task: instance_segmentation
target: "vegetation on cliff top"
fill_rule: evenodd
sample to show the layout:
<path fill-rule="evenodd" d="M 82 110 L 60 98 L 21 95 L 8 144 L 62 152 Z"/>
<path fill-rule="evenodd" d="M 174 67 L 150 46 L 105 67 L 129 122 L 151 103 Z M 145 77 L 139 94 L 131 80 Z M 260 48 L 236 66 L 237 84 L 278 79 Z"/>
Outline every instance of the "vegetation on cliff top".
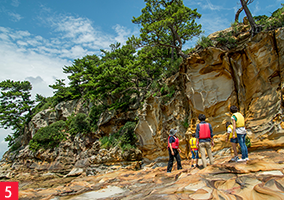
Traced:
<path fill-rule="evenodd" d="M 107 109 L 122 112 L 132 109 L 138 109 L 145 98 L 151 95 L 164 96 L 165 101 L 174 94 L 176 88 L 167 86 L 163 81 L 177 72 L 182 61 L 188 57 L 186 51 L 182 51 L 182 45 L 193 37 L 202 34 L 201 25 L 194 21 L 202 16 L 196 10 L 185 7 L 182 0 L 145 0 L 146 6 L 139 17 L 133 17 L 132 22 L 141 25 L 141 35 L 137 38 L 133 36 L 123 45 L 118 43 L 110 45 L 110 51 L 101 50 L 101 55 L 87 55 L 80 59 L 75 59 L 72 65 L 63 67 L 63 73 L 68 73 L 69 85 L 65 85 L 65 80 L 58 80 L 50 87 L 54 89 L 54 96 L 46 98 L 40 95 L 36 96 L 37 105 L 30 98 L 31 85 L 28 81 L 18 82 L 7 80 L 0 83 L 0 87 L 2 91 L 0 110 L 0 120 L 2 127 L 12 129 L 14 133 L 6 138 L 10 146 L 14 145 L 17 138 L 23 134 L 31 119 L 36 113 L 48 108 L 52 108 L 60 102 L 82 98 L 87 103 L 92 102 L 93 106 L 87 116 L 83 114 L 72 116 L 65 122 L 61 121 L 40 129 L 30 141 L 30 148 L 35 151 L 42 147 L 53 148 L 62 140 L 67 137 L 67 133 L 73 136 L 79 133 L 88 134 L 96 131 L 101 113 Z M 117 133 L 113 133 L 100 140 L 105 147 L 116 145 L 126 149 L 130 146 L 135 146 L 134 129 L 130 128 L 136 122 L 129 122 Z M 256 24 L 264 30 L 269 30 L 284 26 L 284 3 L 281 8 L 272 13 L 271 17 L 263 16 L 254 17 Z M 217 42 L 230 48 L 235 46 L 235 38 L 243 25 L 234 23 L 232 32 L 218 34 Z M 202 36 L 197 43 L 204 48 L 214 45 L 212 40 L 207 37 Z M 21 146 L 17 144 L 13 150 Z"/>

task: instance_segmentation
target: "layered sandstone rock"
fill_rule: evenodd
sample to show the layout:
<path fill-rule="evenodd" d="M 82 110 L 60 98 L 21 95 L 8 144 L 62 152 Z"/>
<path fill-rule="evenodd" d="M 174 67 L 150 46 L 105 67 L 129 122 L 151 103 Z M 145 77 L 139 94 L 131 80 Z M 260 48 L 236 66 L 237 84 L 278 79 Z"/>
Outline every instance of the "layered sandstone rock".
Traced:
<path fill-rule="evenodd" d="M 230 144 L 225 141 L 225 122 L 230 121 L 229 110 L 230 105 L 237 105 L 245 116 L 246 126 L 252 145 L 249 151 L 260 149 L 281 149 L 284 145 L 284 137 L 283 132 L 284 124 L 282 120 L 283 96 L 284 36 L 284 28 L 275 31 L 260 33 L 250 39 L 244 36 L 239 42 L 243 42 L 235 49 L 228 51 L 218 48 L 210 47 L 202 51 L 192 54 L 180 67 L 180 71 L 165 81 L 167 86 L 176 89 L 172 97 L 149 97 L 143 104 L 143 108 L 136 110 L 130 110 L 124 113 L 114 111 L 104 112 L 101 116 L 98 124 L 99 130 L 93 135 L 86 137 L 79 134 L 72 140 L 62 141 L 59 146 L 53 150 L 41 150 L 35 153 L 31 152 L 27 146 L 18 153 L 12 152 L 3 156 L 10 164 L 3 162 L 0 171 L 1 177 L 14 179 L 18 172 L 25 173 L 45 172 L 54 173 L 70 177 L 81 175 L 93 175 L 102 173 L 114 168 L 131 164 L 133 168 L 138 169 L 152 162 L 158 164 L 165 163 L 168 159 L 167 145 L 168 133 L 171 128 L 176 128 L 178 131 L 177 135 L 180 139 L 181 155 L 182 159 L 189 158 L 189 140 L 198 122 L 197 116 L 201 113 L 206 115 L 213 128 L 215 144 L 213 151 L 215 157 L 221 157 L 230 153 Z M 98 137 L 116 132 L 128 121 L 134 121 L 138 115 L 139 120 L 135 130 L 139 140 L 139 149 L 123 152 L 117 148 L 107 150 L 100 147 Z M 37 114 L 32 120 L 29 133 L 32 137 L 38 129 L 59 120 L 64 120 L 73 113 L 88 113 L 89 108 L 83 106 L 81 101 L 60 102 L 53 110 L 47 109 Z M 137 162 L 143 159 L 143 163 Z"/>
<path fill-rule="evenodd" d="M 215 157 L 215 163 L 205 169 L 191 168 L 187 160 L 182 161 L 183 170 L 177 170 L 175 164 L 172 173 L 166 173 L 166 167 L 157 167 L 147 166 L 142 170 L 137 171 L 124 168 L 120 168 L 111 172 L 94 176 L 71 178 L 62 178 L 58 177 L 54 174 L 47 174 L 37 177 L 30 175 L 30 179 L 37 180 L 37 184 L 28 182 L 28 180 L 21 180 L 19 187 L 19 199 L 23 200 L 28 199 L 74 199 L 95 199 L 100 197 L 105 200 L 110 199 L 196 199 L 240 199 L 247 200 L 270 199 L 284 199 L 284 163 L 283 154 L 275 151 L 262 151 L 249 153 L 250 161 L 239 163 L 228 163 L 230 157 L 226 156 Z"/>
<path fill-rule="evenodd" d="M 283 105 L 282 90 L 283 92 L 284 46 L 284 29 L 282 28 L 275 31 L 260 33 L 246 42 L 238 45 L 238 48 L 227 51 L 217 48 L 210 47 L 198 53 L 191 55 L 181 67 L 179 73 L 169 79 L 169 84 L 179 85 L 179 90 L 176 90 L 175 96 L 166 104 L 161 104 L 161 97 L 152 97 L 147 100 L 139 114 L 139 123 L 136 129 L 137 136 L 139 135 L 141 148 L 143 152 L 143 157 L 153 161 L 167 155 L 167 143 L 168 133 L 171 128 L 178 128 L 178 136 L 181 140 L 182 158 L 187 157 L 189 153 L 188 148 L 188 140 L 190 136 L 195 130 L 196 125 L 198 122 L 197 116 L 201 113 L 205 114 L 212 125 L 215 136 L 215 143 L 214 152 L 230 145 L 225 143 L 225 125 L 226 121 L 230 121 L 229 112 L 230 105 L 237 105 L 245 117 L 248 135 L 251 139 L 252 146 L 251 149 L 264 148 L 280 148 L 284 146 L 284 140 L 282 119 Z M 188 129 L 183 125 L 185 120 L 189 123 Z"/>

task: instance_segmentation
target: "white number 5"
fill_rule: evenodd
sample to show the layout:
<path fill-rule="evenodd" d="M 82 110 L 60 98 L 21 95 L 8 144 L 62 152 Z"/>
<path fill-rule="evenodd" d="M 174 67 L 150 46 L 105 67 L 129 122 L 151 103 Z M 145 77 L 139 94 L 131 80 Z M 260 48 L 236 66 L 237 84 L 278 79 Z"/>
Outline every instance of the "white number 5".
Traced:
<path fill-rule="evenodd" d="M 10 198 L 12 194 L 12 193 L 9 189 L 12 187 L 10 186 L 6 186 L 6 188 L 5 192 L 8 192 L 9 194 L 7 197 L 5 194 L 5 198 Z"/>

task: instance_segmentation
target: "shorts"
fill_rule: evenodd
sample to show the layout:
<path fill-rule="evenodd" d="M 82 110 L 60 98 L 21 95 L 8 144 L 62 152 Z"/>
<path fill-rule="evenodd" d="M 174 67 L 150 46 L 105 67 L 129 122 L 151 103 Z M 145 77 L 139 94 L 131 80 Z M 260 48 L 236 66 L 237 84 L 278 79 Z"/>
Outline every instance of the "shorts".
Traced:
<path fill-rule="evenodd" d="M 232 143 L 238 143 L 238 138 L 231 138 L 230 141 Z"/>
<path fill-rule="evenodd" d="M 199 159 L 198 150 L 193 150 L 192 152 L 191 150 L 192 158 L 193 159 Z"/>

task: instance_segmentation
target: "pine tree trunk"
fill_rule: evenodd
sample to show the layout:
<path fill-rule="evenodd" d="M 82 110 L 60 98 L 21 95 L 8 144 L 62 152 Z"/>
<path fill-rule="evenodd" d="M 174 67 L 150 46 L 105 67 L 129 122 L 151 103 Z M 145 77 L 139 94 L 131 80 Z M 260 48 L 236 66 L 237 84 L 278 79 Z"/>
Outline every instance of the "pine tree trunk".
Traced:
<path fill-rule="evenodd" d="M 259 29 L 254 20 L 250 11 L 247 6 L 247 1 L 245 0 L 240 0 L 242 6 L 245 12 L 249 22 L 251 26 L 252 32 L 252 36 L 256 35 L 259 31 Z"/>

